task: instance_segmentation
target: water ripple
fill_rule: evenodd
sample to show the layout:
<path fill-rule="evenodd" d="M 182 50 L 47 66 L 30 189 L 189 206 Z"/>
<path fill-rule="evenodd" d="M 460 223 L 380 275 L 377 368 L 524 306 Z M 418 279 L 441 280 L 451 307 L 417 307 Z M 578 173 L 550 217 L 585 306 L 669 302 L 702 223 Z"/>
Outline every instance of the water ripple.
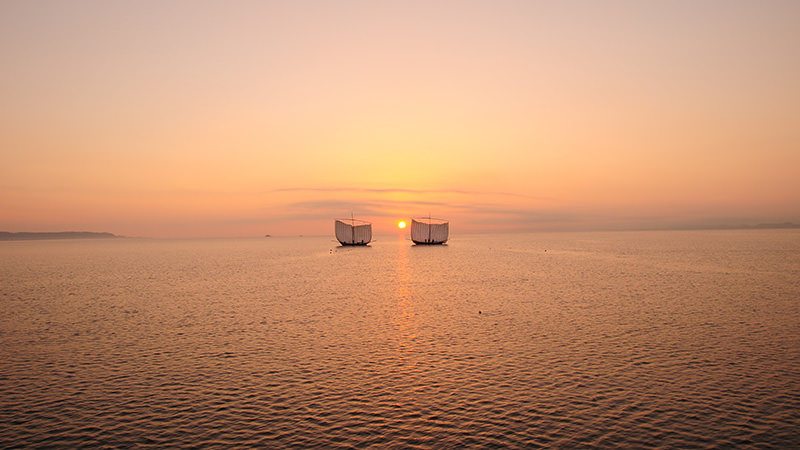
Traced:
<path fill-rule="evenodd" d="M 796 234 L 704 233 L 531 235 L 490 243 L 482 239 L 455 239 L 446 249 L 410 249 L 405 242 L 378 241 L 367 251 L 319 251 L 320 240 L 218 241 L 75 243 L 29 243 L 6 248 L 0 254 L 0 401 L 0 447 L 226 447 L 527 448 L 552 447 L 582 448 L 645 447 L 651 448 L 790 447 L 800 440 L 799 334 L 800 240 Z M 341 272 L 368 275 L 341 279 Z"/>

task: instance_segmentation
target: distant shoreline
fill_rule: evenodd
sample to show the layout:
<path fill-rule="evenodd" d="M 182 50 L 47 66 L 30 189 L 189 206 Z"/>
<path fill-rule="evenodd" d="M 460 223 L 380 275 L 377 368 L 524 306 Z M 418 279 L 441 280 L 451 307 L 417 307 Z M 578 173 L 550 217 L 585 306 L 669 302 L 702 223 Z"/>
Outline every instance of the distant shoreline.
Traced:
<path fill-rule="evenodd" d="M 759 229 L 781 229 L 800 228 L 800 224 L 796 224 L 789 222 L 784 223 L 772 224 L 761 224 L 753 226 L 752 228 Z"/>
<path fill-rule="evenodd" d="M 692 226 L 669 228 L 667 229 L 684 230 L 688 231 L 693 230 L 757 230 L 780 229 L 795 229 L 800 228 L 800 224 L 796 224 L 789 222 L 783 223 L 765 223 L 754 225 L 746 225 L 742 224 L 736 225 L 714 225 L 703 227 L 705 226 Z"/>
<path fill-rule="evenodd" d="M 48 240 L 71 239 L 105 239 L 120 238 L 123 236 L 119 236 L 106 232 L 76 232 L 72 231 L 64 232 L 8 232 L 0 231 L 0 241 L 35 240 Z"/>

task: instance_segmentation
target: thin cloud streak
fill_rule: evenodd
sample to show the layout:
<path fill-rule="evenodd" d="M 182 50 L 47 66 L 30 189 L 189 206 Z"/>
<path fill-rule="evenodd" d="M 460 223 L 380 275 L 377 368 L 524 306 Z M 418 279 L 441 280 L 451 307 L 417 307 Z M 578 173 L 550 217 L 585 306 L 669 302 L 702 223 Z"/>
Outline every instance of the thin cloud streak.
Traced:
<path fill-rule="evenodd" d="M 438 194 L 477 195 L 487 195 L 513 197 L 542 200 L 554 200 L 553 198 L 539 197 L 524 194 L 507 192 L 479 191 L 475 191 L 456 189 L 417 189 L 395 188 L 369 188 L 347 187 L 326 187 L 322 188 L 316 187 L 294 187 L 292 188 L 280 188 L 272 190 L 271 192 L 353 192 L 366 193 L 389 194 L 397 193 L 420 194 Z"/>
<path fill-rule="evenodd" d="M 345 201 L 337 199 L 319 199 L 289 203 L 283 207 L 284 213 L 280 214 L 281 220 L 295 221 L 324 220 L 345 216 L 352 211 L 356 216 L 377 218 L 394 217 L 405 215 L 412 216 L 425 213 L 427 209 L 434 209 L 438 215 L 444 215 L 463 226 L 470 227 L 500 226 L 505 229 L 509 227 L 522 230 L 539 228 L 543 225 L 548 226 L 571 224 L 579 224 L 583 221 L 580 214 L 546 208 L 513 208 L 485 202 L 478 203 L 456 202 L 452 203 L 444 202 L 406 200 L 374 199 L 359 201 Z"/>

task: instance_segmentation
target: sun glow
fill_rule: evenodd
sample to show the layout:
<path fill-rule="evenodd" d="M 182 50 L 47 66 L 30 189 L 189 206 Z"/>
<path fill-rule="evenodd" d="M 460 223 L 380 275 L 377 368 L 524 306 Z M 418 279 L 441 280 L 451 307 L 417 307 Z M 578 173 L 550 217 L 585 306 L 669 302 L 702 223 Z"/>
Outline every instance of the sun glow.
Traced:
<path fill-rule="evenodd" d="M 402 229 L 406 228 L 406 223 L 404 221 L 400 221 L 398 224 L 398 226 L 401 230 Z"/>

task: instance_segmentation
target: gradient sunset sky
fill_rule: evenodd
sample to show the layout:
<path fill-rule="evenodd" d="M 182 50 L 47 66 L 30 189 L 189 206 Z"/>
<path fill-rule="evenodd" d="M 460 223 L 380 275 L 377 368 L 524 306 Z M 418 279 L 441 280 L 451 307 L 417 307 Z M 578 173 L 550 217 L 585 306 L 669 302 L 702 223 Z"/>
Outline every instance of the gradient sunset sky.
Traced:
<path fill-rule="evenodd" d="M 134 236 L 168 237 L 333 234 L 333 218 L 354 215 L 374 221 L 376 232 L 395 232 L 399 219 L 429 215 L 450 219 L 452 232 L 653 228 L 800 221 L 800 1 L 198 1 L 5 1 L 0 2 L 0 231 L 91 230 Z"/>

